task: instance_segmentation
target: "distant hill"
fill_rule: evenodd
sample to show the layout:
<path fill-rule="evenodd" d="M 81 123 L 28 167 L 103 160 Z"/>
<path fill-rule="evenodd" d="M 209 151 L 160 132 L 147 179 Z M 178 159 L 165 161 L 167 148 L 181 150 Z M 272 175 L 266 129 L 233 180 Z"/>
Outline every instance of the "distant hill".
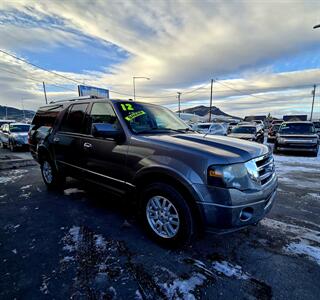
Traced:
<path fill-rule="evenodd" d="M 203 117 L 208 115 L 209 113 L 209 107 L 202 105 L 198 106 L 197 106 L 190 108 L 188 108 L 180 111 L 183 113 L 189 113 L 198 115 Z M 214 106 L 213 106 L 211 110 L 211 113 L 212 115 L 229 117 L 232 118 L 237 119 L 241 119 L 238 117 L 232 116 L 222 111 L 218 108 Z"/>
<path fill-rule="evenodd" d="M 23 110 L 19 109 L 13 107 L 3 106 L 0 105 L 0 119 L 5 119 L 7 114 L 7 119 L 13 119 L 19 121 L 25 118 L 31 118 L 34 116 L 35 112 L 30 110 L 24 110 L 24 113 Z"/>

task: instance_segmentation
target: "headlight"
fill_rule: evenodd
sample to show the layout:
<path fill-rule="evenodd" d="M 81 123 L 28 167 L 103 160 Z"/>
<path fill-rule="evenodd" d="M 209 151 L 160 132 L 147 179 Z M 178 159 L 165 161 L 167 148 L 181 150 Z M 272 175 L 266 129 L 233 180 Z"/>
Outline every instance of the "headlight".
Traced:
<path fill-rule="evenodd" d="M 249 161 L 245 163 L 226 165 L 222 165 L 212 166 L 208 168 L 208 172 L 207 177 L 208 185 L 225 188 L 235 188 L 241 190 L 252 189 L 256 189 L 260 186 L 258 170 L 254 161 Z"/>

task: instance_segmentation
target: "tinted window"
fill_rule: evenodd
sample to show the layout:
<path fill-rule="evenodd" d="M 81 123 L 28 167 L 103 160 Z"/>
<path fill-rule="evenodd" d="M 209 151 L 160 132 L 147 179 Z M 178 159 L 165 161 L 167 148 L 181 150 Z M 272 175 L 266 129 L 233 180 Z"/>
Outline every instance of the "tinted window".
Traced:
<path fill-rule="evenodd" d="M 53 126 L 58 115 L 61 110 L 62 110 L 63 106 L 61 105 L 53 105 L 55 106 L 44 107 L 39 109 L 33 119 L 32 124 L 33 126 L 34 124 L 34 129 L 36 129 L 42 126 L 53 127 Z"/>
<path fill-rule="evenodd" d="M 30 128 L 30 125 L 24 125 L 20 124 L 22 125 L 11 125 L 9 126 L 10 130 L 10 132 L 16 133 L 23 132 L 28 132 Z"/>
<path fill-rule="evenodd" d="M 283 134 L 311 134 L 315 132 L 313 124 L 297 123 L 288 123 L 286 124 L 282 124 L 279 130 L 280 133 Z"/>
<path fill-rule="evenodd" d="M 81 104 L 75 104 L 70 107 L 68 111 L 64 116 L 61 126 L 62 131 L 79 133 L 83 132 L 83 122 L 85 114 L 88 105 L 87 103 L 83 103 Z"/>
<path fill-rule="evenodd" d="M 87 133 L 91 133 L 92 128 L 92 124 L 98 123 L 102 123 L 115 124 L 118 126 L 118 120 L 112 107 L 109 103 L 97 102 L 92 105 L 92 108 L 89 116 L 87 121 L 86 130 Z"/>
<path fill-rule="evenodd" d="M 232 129 L 232 133 L 236 133 L 251 134 L 255 134 L 256 132 L 256 128 L 254 127 L 247 127 L 243 126 L 241 127 L 236 127 Z"/>

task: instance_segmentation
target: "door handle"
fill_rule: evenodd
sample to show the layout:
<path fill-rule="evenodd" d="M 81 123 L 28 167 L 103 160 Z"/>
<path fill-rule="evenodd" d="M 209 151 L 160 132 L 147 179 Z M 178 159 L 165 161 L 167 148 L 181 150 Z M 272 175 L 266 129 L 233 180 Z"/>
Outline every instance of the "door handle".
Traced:
<path fill-rule="evenodd" d="M 86 141 L 83 145 L 84 148 L 87 149 L 91 149 L 92 148 L 92 144 L 87 142 Z"/>
<path fill-rule="evenodd" d="M 60 142 L 60 138 L 56 137 L 54 137 L 53 142 L 55 143 L 59 143 Z"/>

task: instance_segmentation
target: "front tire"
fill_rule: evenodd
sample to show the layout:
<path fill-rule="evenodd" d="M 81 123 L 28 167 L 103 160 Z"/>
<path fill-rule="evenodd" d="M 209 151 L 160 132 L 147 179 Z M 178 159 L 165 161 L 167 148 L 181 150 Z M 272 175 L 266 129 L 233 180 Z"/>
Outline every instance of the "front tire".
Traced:
<path fill-rule="evenodd" d="M 181 193 L 174 187 L 165 183 L 158 182 L 151 184 L 144 189 L 141 196 L 142 206 L 142 213 L 144 226 L 150 236 L 157 242 L 165 246 L 172 247 L 181 246 L 190 243 L 195 231 L 194 219 L 190 208 Z"/>
<path fill-rule="evenodd" d="M 64 185 L 65 177 L 60 174 L 54 165 L 52 161 L 46 158 L 44 158 L 41 163 L 41 172 L 43 180 L 46 185 L 49 189 L 60 188 Z"/>

